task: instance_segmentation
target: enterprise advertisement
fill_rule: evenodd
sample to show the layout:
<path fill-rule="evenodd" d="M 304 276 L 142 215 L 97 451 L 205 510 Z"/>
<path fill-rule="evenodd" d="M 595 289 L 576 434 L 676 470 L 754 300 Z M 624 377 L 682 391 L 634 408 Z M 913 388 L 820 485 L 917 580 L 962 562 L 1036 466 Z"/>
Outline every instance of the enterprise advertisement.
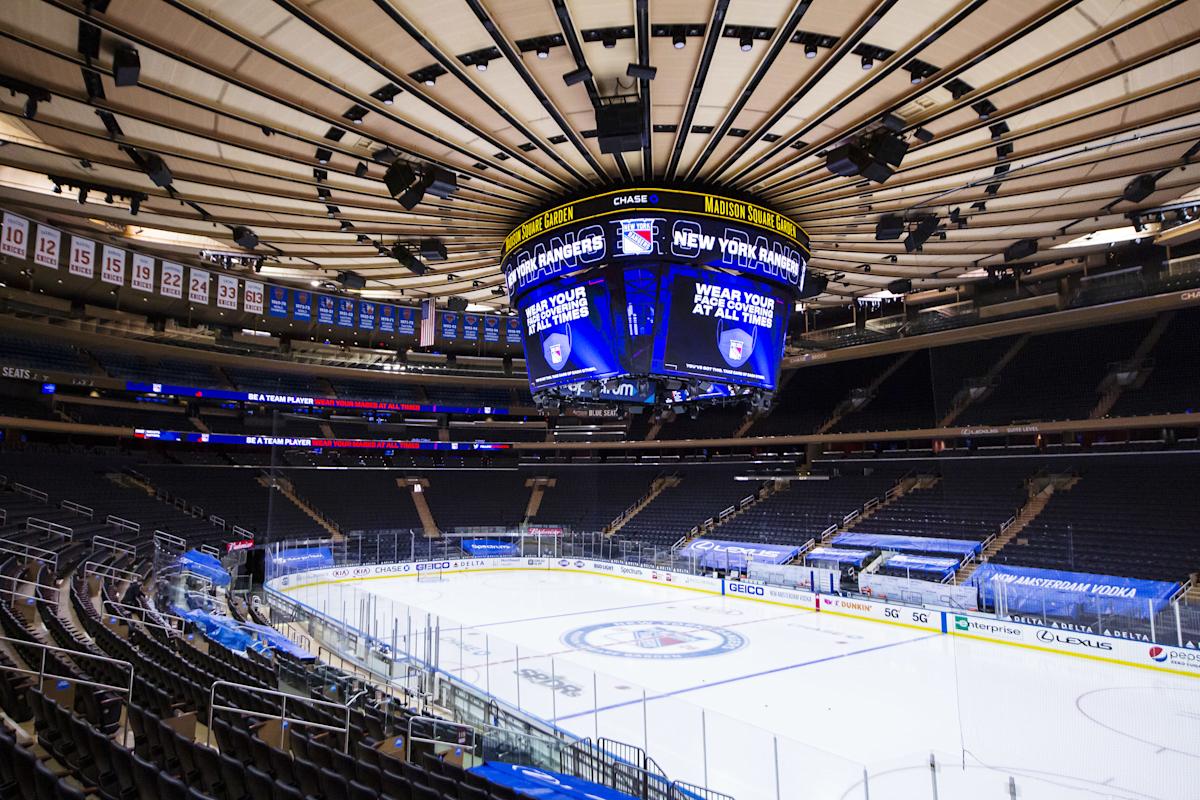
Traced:
<path fill-rule="evenodd" d="M 521 309 L 527 366 L 531 386 L 534 391 L 557 385 L 614 376 L 622 372 L 613 331 L 609 295 L 602 279 L 595 279 L 585 282 L 557 282 L 541 287 L 524 298 Z"/>
<path fill-rule="evenodd" d="M 782 353 L 788 308 L 778 292 L 762 282 L 716 272 L 673 266 L 664 274 L 661 306 L 670 310 L 659 332 L 654 351 L 653 371 L 664 374 L 694 377 L 773 390 Z"/>

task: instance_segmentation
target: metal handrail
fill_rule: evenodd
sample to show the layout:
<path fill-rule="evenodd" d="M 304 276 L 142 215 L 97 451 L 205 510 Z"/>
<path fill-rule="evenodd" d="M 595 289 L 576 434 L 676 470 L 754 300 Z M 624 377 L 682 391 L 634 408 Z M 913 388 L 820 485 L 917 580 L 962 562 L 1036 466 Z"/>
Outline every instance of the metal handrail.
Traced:
<path fill-rule="evenodd" d="M 109 514 L 104 521 L 109 525 L 134 532 L 140 532 L 141 527 L 140 524 L 118 516 Z"/>
<path fill-rule="evenodd" d="M 94 510 L 90 507 L 68 500 L 62 500 L 59 507 L 90 519 L 94 519 Z"/>
<path fill-rule="evenodd" d="M 154 540 L 156 545 L 162 543 L 169 545 L 176 546 L 182 549 L 186 549 L 186 540 L 180 537 L 159 529 L 154 531 Z"/>
<path fill-rule="evenodd" d="M 136 557 L 136 548 L 132 546 L 102 535 L 95 535 L 92 540 L 93 551 L 98 548 L 106 548 L 112 551 L 114 556 L 119 552 Z"/>
<path fill-rule="evenodd" d="M 0 594 L 4 594 L 13 597 L 18 597 L 36 600 L 43 599 L 37 594 L 27 594 L 11 589 L 0 587 Z M 29 586 L 35 590 L 42 589 L 49 589 L 61 593 L 61 587 L 45 584 L 33 583 Z"/>
<path fill-rule="evenodd" d="M 426 722 L 433 723 L 435 733 L 439 726 L 445 727 L 451 730 L 466 731 L 472 741 L 471 745 L 458 742 L 453 743 L 464 750 L 474 753 L 477 748 L 473 741 L 476 735 L 474 727 L 466 724 L 453 722 L 436 717 L 424 716 L 413 716 L 408 719 L 406 742 L 406 761 L 412 761 L 412 745 L 414 741 L 431 744 L 451 744 L 451 742 L 423 737 L 413 737 L 413 722 Z"/>
<path fill-rule="evenodd" d="M 25 495 L 41 502 L 48 502 L 48 494 L 45 492 L 21 483 L 12 483 L 11 488 L 18 493 Z"/>
<path fill-rule="evenodd" d="M 254 532 L 239 525 L 234 525 L 230 532 L 236 535 L 240 535 L 245 538 L 252 539 L 256 538 Z"/>
<path fill-rule="evenodd" d="M 242 684 L 219 680 L 212 684 L 210 691 L 209 713 L 206 737 L 206 745 L 211 744 L 211 736 L 214 712 L 218 710 L 235 712 L 239 715 L 263 719 L 277 719 L 293 724 L 344 733 L 344 752 L 349 753 L 350 721 L 350 707 L 344 704 L 300 696 L 247 684 Z M 277 715 L 248 710 L 233 706 L 217 706 L 215 702 L 216 689 L 221 686 L 225 686 L 246 690 L 252 693 L 274 696 L 283 698 L 281 713 Z M 304 703 L 340 709 L 345 712 L 345 727 L 341 728 L 294 718 L 287 717 L 287 702 L 289 698 Z"/>
<path fill-rule="evenodd" d="M 52 674 L 55 679 L 70 681 L 77 684 L 122 692 L 127 695 L 127 700 L 131 702 L 134 676 L 134 668 L 131 662 L 105 656 L 29 641 L 0 636 L 0 642 L 7 642 L 14 645 L 39 648 L 42 652 L 41 664 L 38 672 L 0 663 L 0 670 L 38 676 L 40 682 L 45 679 L 46 652 L 63 652 L 73 659 L 84 658 L 121 665 L 129 669 L 129 684 L 124 687 L 85 680 L 71 676 Z"/>
<path fill-rule="evenodd" d="M 211 555 L 215 557 L 220 558 L 220 551 L 216 548 L 211 545 L 206 544 L 202 544 L 199 549 L 203 553 Z"/>
<path fill-rule="evenodd" d="M 6 553 L 36 560 L 48 565 L 55 570 L 57 566 L 58 552 L 40 547 L 34 545 L 5 538 L 0 538 L 0 552 Z"/>
<path fill-rule="evenodd" d="M 183 617 L 143 606 L 124 603 L 112 600 L 106 599 L 102 601 L 101 610 L 101 614 L 108 613 L 103 610 L 108 607 L 118 608 L 123 610 L 127 609 L 139 611 L 145 614 L 153 614 L 165 619 L 178 620 L 181 624 L 185 624 L 189 621 Z M 143 620 L 133 620 L 140 622 Z M 123 615 L 113 615 L 116 616 L 125 616 Z"/>
<path fill-rule="evenodd" d="M 73 538 L 74 533 L 73 528 L 36 517 L 27 517 L 25 531 L 28 532 L 35 530 L 62 536 L 69 540 Z"/>
<path fill-rule="evenodd" d="M 143 578 L 139 573 L 121 568 L 103 562 L 89 561 L 84 564 L 84 574 L 85 578 L 91 575 L 96 575 L 106 578 L 115 578 L 131 582 L 135 581 L 139 581 Z"/>

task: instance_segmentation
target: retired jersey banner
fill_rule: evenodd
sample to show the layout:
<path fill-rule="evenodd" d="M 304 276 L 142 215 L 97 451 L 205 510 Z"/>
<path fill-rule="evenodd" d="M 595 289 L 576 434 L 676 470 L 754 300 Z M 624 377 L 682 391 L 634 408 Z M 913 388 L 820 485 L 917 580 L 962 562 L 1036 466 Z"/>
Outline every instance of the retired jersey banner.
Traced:
<path fill-rule="evenodd" d="M 124 282 L 126 254 L 125 250 L 105 244 L 102 251 L 101 272 L 101 280 L 106 283 L 121 286 Z"/>
<path fill-rule="evenodd" d="M 312 293 L 305 290 L 292 290 L 293 304 L 293 317 L 297 320 L 306 322 L 310 322 L 312 318 Z"/>
<path fill-rule="evenodd" d="M 132 258 L 131 279 L 131 287 L 136 290 L 150 293 L 154 292 L 154 258 L 140 253 L 134 253 Z"/>
<path fill-rule="evenodd" d="M 358 305 L 359 328 L 366 330 L 375 330 L 376 306 L 373 302 L 360 301 Z"/>
<path fill-rule="evenodd" d="M 319 324 L 331 325 L 334 324 L 335 310 L 335 304 L 333 296 L 322 295 L 318 295 L 317 300 L 317 320 Z"/>
<path fill-rule="evenodd" d="M 405 336 L 415 336 L 416 334 L 418 315 L 418 310 L 412 307 L 405 306 L 397 308 L 397 334 Z"/>
<path fill-rule="evenodd" d="M 396 307 L 384 304 L 379 306 L 378 323 L 380 332 L 385 333 L 395 333 L 395 317 Z"/>
<path fill-rule="evenodd" d="M 245 312 L 262 315 L 264 306 L 264 286 L 261 282 L 245 281 L 243 292 L 243 309 Z"/>
<path fill-rule="evenodd" d="M 198 304 L 203 304 L 207 305 L 209 301 L 209 294 L 210 274 L 206 271 L 194 268 L 191 268 L 189 273 L 188 290 L 188 298 L 190 302 Z"/>
<path fill-rule="evenodd" d="M 519 318 L 515 317 L 510 317 L 505 319 L 505 326 L 506 336 L 505 340 L 507 344 L 521 344 L 521 326 Z"/>
<path fill-rule="evenodd" d="M 337 298 L 337 324 L 342 327 L 346 327 L 353 328 L 355 324 L 355 301 L 350 298 Z"/>
<path fill-rule="evenodd" d="M 218 274 L 218 281 L 216 303 L 218 307 L 230 310 L 238 310 L 238 279 L 232 276 L 223 274 Z"/>
<path fill-rule="evenodd" d="M 34 257 L 35 264 L 52 269 L 58 269 L 60 261 L 61 245 L 61 233 L 56 229 L 42 225 L 38 225 Z"/>
<path fill-rule="evenodd" d="M 500 318 L 492 316 L 485 316 L 483 319 L 483 338 L 484 342 L 499 342 L 500 338 Z"/>
<path fill-rule="evenodd" d="M 23 218 L 5 211 L 3 217 L 3 226 L 0 232 L 0 253 L 22 259 L 26 258 L 29 238 L 29 221 Z"/>
<path fill-rule="evenodd" d="M 182 293 L 184 269 L 181 265 L 170 262 L 163 261 L 161 266 L 160 285 L 160 294 L 166 297 L 181 299 L 183 295 Z"/>
<path fill-rule="evenodd" d="M 285 287 L 270 285 L 268 292 L 268 314 L 273 317 L 284 318 L 288 317 L 288 292 Z"/>
<path fill-rule="evenodd" d="M 95 243 L 90 240 L 72 236 L 69 269 L 71 274 L 87 278 L 94 278 Z"/>

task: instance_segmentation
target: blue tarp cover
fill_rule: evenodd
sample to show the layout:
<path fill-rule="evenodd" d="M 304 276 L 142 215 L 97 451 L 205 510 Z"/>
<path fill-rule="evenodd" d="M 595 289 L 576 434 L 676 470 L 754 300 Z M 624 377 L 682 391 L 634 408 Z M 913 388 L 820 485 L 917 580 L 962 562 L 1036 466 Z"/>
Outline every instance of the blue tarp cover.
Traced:
<path fill-rule="evenodd" d="M 798 553 L 800 547 L 791 545 L 774 545 L 759 543 L 728 541 L 700 538 L 689 543 L 679 554 L 696 558 L 703 567 L 744 569 L 748 558 L 758 563 L 781 564 L 788 562 Z"/>
<path fill-rule="evenodd" d="M 189 550 L 179 557 L 179 565 L 183 569 L 201 576 L 209 580 L 216 586 L 224 587 L 228 585 L 231 579 L 229 573 L 223 569 L 219 560 L 213 556 L 197 550 Z"/>
<path fill-rule="evenodd" d="M 1148 618 L 1151 605 L 1156 612 L 1162 610 L 1180 587 L 1179 583 L 987 563 L 982 565 L 973 573 L 970 582 L 980 588 L 981 598 L 985 604 L 991 604 L 998 587 L 1009 613 L 1046 614 L 1071 617 L 1081 614 L 1120 614 Z"/>
<path fill-rule="evenodd" d="M 870 555 L 871 551 L 867 550 L 860 550 L 823 547 L 817 547 L 805 554 L 806 561 L 814 561 L 831 562 L 856 566 L 862 566 L 866 558 Z"/>
<path fill-rule="evenodd" d="M 958 559 L 917 556 L 904 554 L 896 554 L 887 560 L 886 567 L 937 574 L 944 578 L 954 573 L 959 565 Z"/>
<path fill-rule="evenodd" d="M 287 638 L 284 634 L 273 628 L 255 623 L 242 623 L 241 628 L 257 637 L 271 649 L 281 651 L 301 661 L 312 661 L 317 660 L 315 656 L 297 645 Z"/>
<path fill-rule="evenodd" d="M 514 789 L 520 795 L 541 800 L 630 800 L 631 796 L 592 782 L 537 768 L 500 762 L 489 762 L 468 770 L 491 782 Z"/>
<path fill-rule="evenodd" d="M 970 553 L 979 553 L 982 548 L 981 542 L 970 540 L 948 539 L 931 537 L 902 536 L 886 534 L 852 533 L 837 534 L 833 540 L 834 544 L 841 546 L 860 547 L 914 553 L 948 553 L 964 556 Z"/>

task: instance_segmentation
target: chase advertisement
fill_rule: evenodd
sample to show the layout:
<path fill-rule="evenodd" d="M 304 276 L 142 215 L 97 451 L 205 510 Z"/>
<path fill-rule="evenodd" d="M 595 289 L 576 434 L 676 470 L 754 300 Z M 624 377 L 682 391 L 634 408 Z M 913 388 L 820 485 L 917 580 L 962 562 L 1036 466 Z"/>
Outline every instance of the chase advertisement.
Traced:
<path fill-rule="evenodd" d="M 656 340 L 652 369 L 656 373 L 686 376 L 769 389 L 774 389 L 782 351 L 788 308 L 777 292 L 764 283 L 726 274 L 683 267 L 670 267 L 664 275 L 662 305 L 669 308 L 668 317 Z"/>
<path fill-rule="evenodd" d="M 584 283 L 559 282 L 542 287 L 528 296 L 522 304 L 521 315 L 524 331 L 526 358 L 531 387 L 536 391 L 552 386 L 614 376 L 622 372 L 612 330 L 609 297 L 602 279 L 598 278 Z"/>

